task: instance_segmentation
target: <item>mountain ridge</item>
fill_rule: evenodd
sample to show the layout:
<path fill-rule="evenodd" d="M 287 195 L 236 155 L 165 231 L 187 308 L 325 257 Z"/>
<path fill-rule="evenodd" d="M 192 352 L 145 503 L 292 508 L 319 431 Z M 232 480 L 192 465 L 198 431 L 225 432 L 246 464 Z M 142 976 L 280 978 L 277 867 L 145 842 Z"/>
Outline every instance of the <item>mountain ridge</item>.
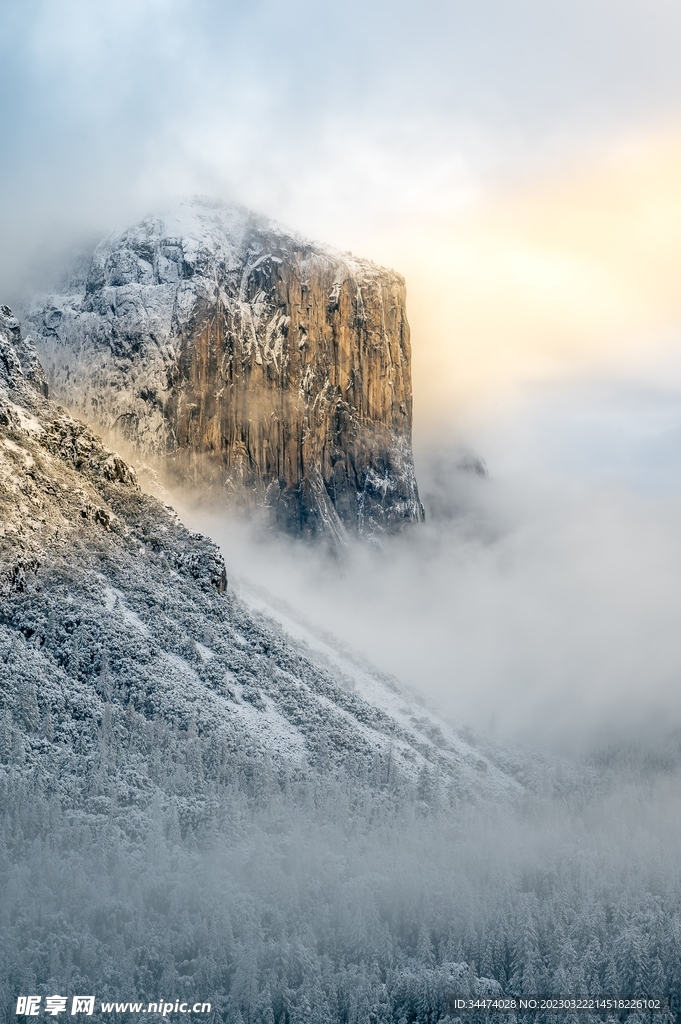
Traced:
<path fill-rule="evenodd" d="M 3 601 L 0 624 L 13 655 L 3 697 L 9 708 L 18 700 L 14 676 L 24 664 L 21 687 L 49 676 L 48 692 L 53 694 L 55 673 L 66 692 L 76 684 L 91 703 L 93 720 L 100 721 L 106 704 L 118 703 L 149 719 L 160 713 L 186 727 L 194 719 L 200 731 L 226 727 L 273 758 L 284 756 L 293 764 L 316 764 L 322 749 L 326 762 L 365 761 L 365 772 L 375 771 L 408 781 L 427 768 L 462 799 L 484 792 L 501 794 L 521 791 L 516 781 L 447 726 L 419 713 L 416 717 L 394 683 L 374 675 L 367 690 L 381 699 L 366 699 L 353 691 L 353 664 L 318 664 L 304 636 L 295 642 L 270 618 L 247 606 L 228 589 L 224 559 L 212 541 L 184 528 L 171 508 L 142 493 L 134 470 L 65 410 L 46 398 L 39 378 L 34 383 L 23 373 L 15 344 L 26 345 L 25 364 L 35 367 L 31 345 L 22 337 L 16 318 L 0 314 L 0 470 L 0 576 Z M 37 688 L 39 719 L 49 712 L 50 699 Z"/>

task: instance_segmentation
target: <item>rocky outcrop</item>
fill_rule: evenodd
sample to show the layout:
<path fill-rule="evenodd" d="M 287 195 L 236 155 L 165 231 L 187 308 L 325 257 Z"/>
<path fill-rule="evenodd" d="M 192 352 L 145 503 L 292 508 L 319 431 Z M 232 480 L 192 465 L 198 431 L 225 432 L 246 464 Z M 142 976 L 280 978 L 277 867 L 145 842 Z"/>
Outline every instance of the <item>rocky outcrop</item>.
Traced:
<path fill-rule="evenodd" d="M 10 388 L 18 390 L 22 394 L 30 394 L 35 387 L 45 398 L 48 394 L 48 385 L 36 350 L 30 339 L 23 336 L 20 323 L 8 305 L 0 305 L 0 386 L 7 392 Z"/>
<path fill-rule="evenodd" d="M 36 304 L 28 315 L 52 388 L 75 412 L 104 429 L 126 436 L 145 456 L 160 459 L 170 479 L 228 494 L 236 501 L 267 505 L 279 525 L 294 534 L 343 536 L 346 530 L 365 536 L 423 518 L 410 453 L 412 408 L 409 329 L 405 312 L 405 285 L 398 273 L 307 243 L 240 209 L 194 200 L 161 217 L 150 217 L 99 244 L 84 274 L 70 278 L 62 292 Z"/>
<path fill-rule="evenodd" d="M 416 779 L 425 765 L 458 780 L 462 797 L 485 789 L 497 793 L 516 792 L 517 784 L 484 758 L 444 722 L 414 709 L 392 680 L 330 649 L 326 658 L 314 637 L 316 654 L 260 614 L 254 615 L 228 588 L 224 557 L 210 540 L 185 528 L 172 510 L 141 490 L 133 469 L 66 410 L 44 396 L 40 365 L 11 310 L 0 306 L 0 733 L 0 792 L 2 785 L 2 711 L 20 699 L 23 687 L 31 686 L 40 709 L 36 722 L 75 698 L 81 702 L 80 719 L 103 715 L 102 701 L 135 711 L 151 723 L 159 716 L 220 734 L 234 751 L 254 748 L 283 765 L 349 764 L 354 785 L 357 763 L 362 763 L 365 776 L 379 758 L 386 778 Z M 36 768 L 45 749 L 37 725 L 25 742 Z M 70 742 L 62 721 L 59 742 Z"/>

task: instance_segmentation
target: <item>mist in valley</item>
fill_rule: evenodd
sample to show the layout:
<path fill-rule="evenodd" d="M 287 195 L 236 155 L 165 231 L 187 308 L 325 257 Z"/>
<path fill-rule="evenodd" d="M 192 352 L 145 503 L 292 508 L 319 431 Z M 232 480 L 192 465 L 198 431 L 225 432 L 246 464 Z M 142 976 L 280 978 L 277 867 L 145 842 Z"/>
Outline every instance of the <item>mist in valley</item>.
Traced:
<path fill-rule="evenodd" d="M 584 377 L 532 387 L 502 412 L 464 427 L 476 447 L 462 445 L 462 434 L 447 424 L 436 435 L 415 425 L 415 459 L 426 522 L 394 536 L 349 543 L 340 554 L 280 537 L 262 522 L 221 511 L 195 511 L 186 496 L 177 496 L 188 521 L 221 543 L 233 586 L 248 599 L 249 592 L 284 603 L 319 631 L 328 631 L 434 703 L 453 720 L 492 737 L 583 758 L 611 747 L 665 746 L 680 724 L 678 611 L 681 594 L 681 540 L 676 446 L 681 402 L 668 357 L 650 369 L 658 378 L 643 386 L 643 372 L 609 379 Z"/>
<path fill-rule="evenodd" d="M 177 490 L 141 467 L 140 478 L 223 551 L 230 588 L 214 606 L 191 578 L 177 582 L 151 543 L 157 523 L 132 524 L 137 544 L 115 565 L 95 546 L 55 555 L 43 576 L 0 608 L 0 822 L 0 998 L 8 1024 L 19 993 L 96 992 L 99 1000 L 205 999 L 225 1024 L 454 1024 L 453 995 L 544 994 L 671 995 L 681 1009 L 681 460 L 679 193 L 677 7 L 629 0 L 409 5 L 129 2 L 5 4 L 1 67 L 7 144 L 0 151 L 1 299 L 20 305 L 55 282 L 75 252 L 179 195 L 205 194 L 248 205 L 313 237 L 395 267 L 406 276 L 413 351 L 415 465 L 426 520 L 393 536 L 352 539 L 334 551 L 273 533 L 264 514 L 239 515 L 214 496 Z M 226 690 L 250 723 L 275 689 L 327 700 L 333 681 L 315 653 L 318 642 L 395 686 L 419 718 L 450 724 L 480 775 L 474 787 L 430 753 L 419 768 L 398 770 L 391 751 L 313 715 L 306 758 L 274 759 L 232 717 L 216 724 L 171 672 Z M 148 684 L 149 637 L 164 672 Z M 119 589 L 112 602 L 102 589 L 104 568 Z M 350 701 L 352 680 L 336 687 Z"/>
<path fill-rule="evenodd" d="M 409 1020 L 442 1020 L 450 1011 L 445 992 L 464 984 L 451 964 L 467 964 L 477 977 L 477 991 L 494 991 L 494 978 L 505 992 L 677 991 L 678 863 L 681 821 L 681 725 L 678 700 L 679 516 L 675 439 L 681 414 L 675 345 L 664 342 L 645 363 L 535 384 L 485 416 L 429 432 L 416 426 L 416 465 L 427 521 L 395 536 L 352 542 L 340 553 L 279 537 L 262 521 L 194 507 L 177 495 L 184 519 L 221 543 L 233 588 L 248 604 L 312 640 L 319 638 L 390 673 L 405 692 L 456 724 L 475 748 L 507 752 L 525 788 L 522 798 L 459 803 L 435 784 L 419 782 L 406 802 L 382 795 L 359 820 L 333 798 L 321 843 L 292 838 L 306 881 L 342 903 L 353 922 L 375 944 L 390 938 L 391 962 L 411 993 L 399 1011 Z M 381 958 L 372 945 L 362 948 L 361 959 Z M 293 883 L 277 881 L 280 896 Z M 317 906 L 314 921 L 327 919 Z M 350 894 L 361 892 L 361 909 Z"/>

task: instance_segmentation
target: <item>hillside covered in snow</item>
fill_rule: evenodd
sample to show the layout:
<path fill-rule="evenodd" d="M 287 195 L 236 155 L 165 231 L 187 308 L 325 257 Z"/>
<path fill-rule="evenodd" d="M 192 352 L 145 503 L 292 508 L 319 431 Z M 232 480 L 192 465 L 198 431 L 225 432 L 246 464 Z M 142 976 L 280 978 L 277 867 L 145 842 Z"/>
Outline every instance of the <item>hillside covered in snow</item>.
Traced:
<path fill-rule="evenodd" d="M 433 1024 L 456 1019 L 456 998 L 539 992 L 680 992 L 677 871 L 670 870 L 678 839 L 664 779 L 630 777 L 626 805 L 607 771 L 569 765 L 548 756 L 493 747 L 453 727 L 390 679 L 290 618 L 270 616 L 266 600 L 243 602 L 231 592 L 225 560 L 211 541 L 186 529 L 171 509 L 141 491 L 132 468 L 47 395 L 47 383 L 32 345 L 7 307 L 0 308 L 0 1003 L 4 1021 L 15 1020 L 16 996 L 95 993 L 101 1020 L 101 1000 L 209 1000 L 215 1020 L 236 1024 Z M 639 818 L 621 813 L 634 793 Z"/>

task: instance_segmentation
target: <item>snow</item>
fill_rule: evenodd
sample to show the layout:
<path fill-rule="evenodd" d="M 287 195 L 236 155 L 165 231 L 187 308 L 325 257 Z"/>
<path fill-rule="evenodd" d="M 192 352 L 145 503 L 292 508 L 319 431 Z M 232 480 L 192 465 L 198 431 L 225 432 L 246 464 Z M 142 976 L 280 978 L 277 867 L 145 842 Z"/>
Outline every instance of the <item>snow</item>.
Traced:
<path fill-rule="evenodd" d="M 149 629 L 136 612 L 126 606 L 122 592 L 110 586 L 105 586 L 104 591 L 105 607 L 110 611 L 119 610 L 120 614 L 127 623 L 143 635 L 148 637 L 150 634 Z"/>
<path fill-rule="evenodd" d="M 293 610 L 262 589 L 242 579 L 238 581 L 239 594 L 250 608 L 276 622 L 289 638 L 299 642 L 304 653 L 369 705 L 378 709 L 401 727 L 400 731 L 413 741 L 376 731 L 361 723 L 357 726 L 371 744 L 385 751 L 393 747 L 394 756 L 402 755 L 402 769 L 413 776 L 424 762 L 423 754 L 412 760 L 414 748 L 428 750 L 433 758 L 446 760 L 458 774 L 465 775 L 470 783 L 479 788 L 481 772 L 485 777 L 484 787 L 500 794 L 512 792 L 520 793 L 523 789 L 515 779 L 511 780 L 488 756 L 464 740 L 453 725 L 434 709 L 426 708 L 420 695 L 408 693 L 397 680 L 380 672 L 327 631 L 323 634 Z M 318 700 L 330 709 L 333 703 L 321 695 Z M 353 717 L 344 709 L 341 714 L 349 720 Z M 421 706 L 415 709 L 416 700 Z"/>
<path fill-rule="evenodd" d="M 39 434 L 44 432 L 43 428 L 38 419 L 34 416 L 27 412 L 25 408 L 10 401 L 8 404 L 18 418 L 21 429 L 29 433 Z"/>

